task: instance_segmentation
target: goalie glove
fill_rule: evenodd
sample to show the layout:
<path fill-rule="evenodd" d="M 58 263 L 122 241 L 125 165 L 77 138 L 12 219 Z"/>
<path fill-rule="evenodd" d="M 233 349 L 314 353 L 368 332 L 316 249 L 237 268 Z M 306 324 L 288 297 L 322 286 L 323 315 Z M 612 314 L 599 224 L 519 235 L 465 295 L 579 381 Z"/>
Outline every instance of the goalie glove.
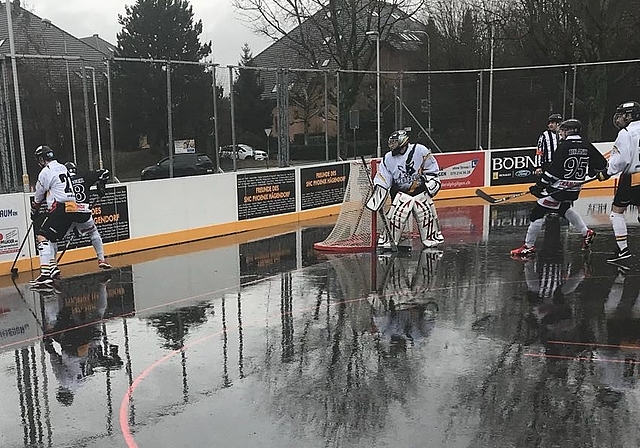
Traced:
<path fill-rule="evenodd" d="M 371 196 L 366 204 L 366 208 L 372 211 L 376 212 L 381 209 L 386 199 L 388 192 L 388 190 L 383 187 L 379 185 L 375 185 Z"/>
<path fill-rule="evenodd" d="M 426 174 L 421 175 L 421 179 L 427 192 L 431 198 L 435 197 L 441 188 L 441 182 L 438 175 Z"/>

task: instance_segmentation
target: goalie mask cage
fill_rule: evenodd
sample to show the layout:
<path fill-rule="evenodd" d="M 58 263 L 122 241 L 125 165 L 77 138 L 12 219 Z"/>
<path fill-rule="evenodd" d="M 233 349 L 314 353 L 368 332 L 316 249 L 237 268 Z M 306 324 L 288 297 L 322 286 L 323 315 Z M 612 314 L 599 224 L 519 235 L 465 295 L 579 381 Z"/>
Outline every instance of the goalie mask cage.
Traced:
<path fill-rule="evenodd" d="M 372 181 L 379 160 L 375 159 L 370 162 L 370 167 L 365 165 L 360 161 L 351 161 L 349 179 L 337 221 L 328 237 L 324 241 L 314 243 L 314 249 L 321 251 L 339 253 L 351 253 L 372 251 L 376 250 L 377 236 L 377 214 L 370 211 L 365 205 L 372 193 Z"/>

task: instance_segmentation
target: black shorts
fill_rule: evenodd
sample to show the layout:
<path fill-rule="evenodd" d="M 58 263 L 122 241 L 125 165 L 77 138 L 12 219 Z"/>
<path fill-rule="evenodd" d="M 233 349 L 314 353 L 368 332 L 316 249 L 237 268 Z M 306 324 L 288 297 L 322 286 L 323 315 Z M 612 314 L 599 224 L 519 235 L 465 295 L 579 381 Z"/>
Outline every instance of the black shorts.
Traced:
<path fill-rule="evenodd" d="M 613 205 L 618 207 L 625 208 L 630 205 L 640 206 L 640 185 L 636 186 L 631 186 L 631 176 L 627 175 L 621 175 L 619 182 L 613 201 Z"/>
<path fill-rule="evenodd" d="M 64 204 L 60 204 L 54 210 L 44 215 L 43 219 L 38 219 L 34 220 L 34 226 L 36 229 L 36 235 L 42 235 L 50 241 L 55 242 L 59 241 L 64 238 L 65 235 L 73 223 L 80 223 L 85 222 L 91 217 L 91 213 L 65 212 Z"/>
<path fill-rule="evenodd" d="M 559 209 L 553 209 L 541 206 L 540 204 L 536 204 L 532 210 L 529 217 L 531 222 L 535 221 L 544 217 L 548 214 L 556 213 L 563 218 L 566 212 L 573 204 L 573 202 L 565 202 L 561 202 Z"/>

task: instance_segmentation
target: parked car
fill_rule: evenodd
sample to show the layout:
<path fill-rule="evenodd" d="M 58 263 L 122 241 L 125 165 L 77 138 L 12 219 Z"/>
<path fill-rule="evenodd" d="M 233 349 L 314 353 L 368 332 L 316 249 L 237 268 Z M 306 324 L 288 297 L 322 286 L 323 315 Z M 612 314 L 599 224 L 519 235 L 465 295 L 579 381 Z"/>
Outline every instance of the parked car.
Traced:
<path fill-rule="evenodd" d="M 269 156 L 266 152 L 260 149 L 255 149 L 248 145 L 244 144 L 237 144 L 237 156 L 238 160 L 252 159 L 260 161 L 261 160 L 268 160 Z M 233 145 L 228 145 L 220 148 L 220 158 L 233 158 Z"/>
<path fill-rule="evenodd" d="M 214 166 L 212 161 L 207 155 L 198 153 L 181 153 L 173 155 L 173 173 L 174 177 L 180 177 L 207 174 L 214 172 Z M 169 157 L 165 157 L 156 164 L 145 168 L 141 172 L 141 180 L 147 180 L 154 179 L 169 178 L 170 161 Z"/>

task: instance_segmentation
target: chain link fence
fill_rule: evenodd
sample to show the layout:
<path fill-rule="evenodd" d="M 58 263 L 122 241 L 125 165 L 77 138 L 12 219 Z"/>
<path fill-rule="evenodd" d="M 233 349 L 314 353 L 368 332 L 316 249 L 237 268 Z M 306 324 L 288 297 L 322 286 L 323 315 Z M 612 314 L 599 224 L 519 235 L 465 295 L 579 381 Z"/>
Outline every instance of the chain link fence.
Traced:
<path fill-rule="evenodd" d="M 107 167 L 119 181 L 141 180 L 144 168 L 165 169 L 159 178 L 198 174 L 202 166 L 182 166 L 188 158 L 180 155 L 194 153 L 208 156 L 212 166 L 201 172 L 219 172 L 255 168 L 268 169 L 296 164 L 376 155 L 378 144 L 385 152 L 387 136 L 396 129 L 410 127 L 412 140 L 422 142 L 438 152 L 533 146 L 551 112 L 582 119 L 588 136 L 595 141 L 612 141 L 616 135 L 610 119 L 615 106 L 622 101 L 640 98 L 640 60 L 585 64 L 447 71 L 332 71 L 233 66 L 224 67 L 202 62 L 120 58 L 98 61 L 66 56 L 15 55 L 16 66 L 8 56 L 1 62 L 0 123 L 5 131 L 0 134 L 0 186 L 5 193 L 25 190 L 25 173 L 32 190 L 39 170 L 32 156 L 36 147 L 45 143 L 54 149 L 59 162 L 74 161 L 81 171 Z M 14 79 L 18 80 L 19 97 L 15 95 Z M 377 115 L 378 96 L 380 100 L 380 124 Z M 380 75 L 380 92 L 376 85 Z"/>

